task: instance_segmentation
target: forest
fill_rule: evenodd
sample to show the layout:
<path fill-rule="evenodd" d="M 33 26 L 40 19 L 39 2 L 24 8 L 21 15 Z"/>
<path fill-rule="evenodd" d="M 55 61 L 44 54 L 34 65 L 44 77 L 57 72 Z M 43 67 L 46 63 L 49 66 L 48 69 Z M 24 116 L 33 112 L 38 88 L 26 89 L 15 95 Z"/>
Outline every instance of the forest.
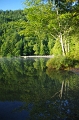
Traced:
<path fill-rule="evenodd" d="M 29 0 L 25 0 L 25 6 L 26 6 L 24 10 L 13 10 L 15 11 L 9 10 L 5 10 L 7 11 L 0 10 L 0 55 L 1 57 L 8 56 L 12 57 L 13 56 L 18 56 L 37 55 L 47 55 L 64 56 L 68 56 L 71 58 L 73 58 L 79 60 L 79 1 L 73 0 Z"/>

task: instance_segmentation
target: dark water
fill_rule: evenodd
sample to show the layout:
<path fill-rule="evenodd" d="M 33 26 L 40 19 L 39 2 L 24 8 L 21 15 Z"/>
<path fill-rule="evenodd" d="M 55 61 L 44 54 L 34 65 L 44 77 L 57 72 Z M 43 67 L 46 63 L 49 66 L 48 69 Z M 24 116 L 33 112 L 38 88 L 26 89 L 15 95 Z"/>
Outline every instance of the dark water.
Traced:
<path fill-rule="evenodd" d="M 29 59 L 17 58 L 1 58 L 0 61 L 0 120 L 78 120 L 79 118 L 79 76 L 71 72 L 67 71 L 57 71 L 50 69 L 46 67 L 46 63 L 48 59 L 42 58 L 34 59 L 27 58 Z"/>

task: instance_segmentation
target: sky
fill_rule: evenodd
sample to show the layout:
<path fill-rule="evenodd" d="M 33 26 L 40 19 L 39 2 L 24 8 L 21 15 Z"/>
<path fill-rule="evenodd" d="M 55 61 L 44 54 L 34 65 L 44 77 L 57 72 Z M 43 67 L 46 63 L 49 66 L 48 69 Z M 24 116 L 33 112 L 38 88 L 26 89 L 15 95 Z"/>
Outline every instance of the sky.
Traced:
<path fill-rule="evenodd" d="M 24 2 L 26 1 L 24 0 L 0 0 L 0 10 L 5 10 L 3 11 L 8 10 L 13 10 L 24 9 L 23 1 Z"/>

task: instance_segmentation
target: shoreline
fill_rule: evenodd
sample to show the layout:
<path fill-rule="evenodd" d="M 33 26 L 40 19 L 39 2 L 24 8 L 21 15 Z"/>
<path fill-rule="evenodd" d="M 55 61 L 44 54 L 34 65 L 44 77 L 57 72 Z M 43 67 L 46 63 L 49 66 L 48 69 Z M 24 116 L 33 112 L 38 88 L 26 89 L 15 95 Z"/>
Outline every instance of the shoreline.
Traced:
<path fill-rule="evenodd" d="M 78 75 L 79 75 L 79 68 L 71 68 L 70 71 Z"/>
<path fill-rule="evenodd" d="M 39 56 L 22 56 L 20 57 L 27 58 L 53 58 L 55 56 L 53 55 L 41 56 L 37 55 Z"/>

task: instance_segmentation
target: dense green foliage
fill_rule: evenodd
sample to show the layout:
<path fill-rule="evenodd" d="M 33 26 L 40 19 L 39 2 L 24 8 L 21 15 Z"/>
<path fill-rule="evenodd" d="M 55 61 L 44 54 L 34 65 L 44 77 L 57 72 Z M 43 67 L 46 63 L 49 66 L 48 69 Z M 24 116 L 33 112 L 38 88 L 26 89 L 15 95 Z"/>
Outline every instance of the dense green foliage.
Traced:
<path fill-rule="evenodd" d="M 79 39 L 78 41 L 79 35 L 79 11 L 79 4 L 72 6 L 72 2 L 61 2 L 63 3 L 62 5 L 60 0 L 60 4 L 56 1 L 57 2 L 51 0 L 47 0 L 47 2 L 39 0 L 25 1 L 25 2 L 26 5 L 28 5 L 24 10 L 8 11 L 9 10 L 5 11 L 0 10 L 0 56 L 15 56 L 34 55 L 48 55 L 52 54 L 57 55 L 67 55 L 74 58 L 79 59 Z"/>
<path fill-rule="evenodd" d="M 66 69 L 69 70 L 70 68 L 74 68 L 79 67 L 79 60 L 65 56 L 66 57 L 58 56 L 57 57 L 49 59 L 47 62 L 47 64 L 46 64 L 48 68 L 48 69 L 52 70 L 50 69 L 58 69 L 62 70 Z"/>

